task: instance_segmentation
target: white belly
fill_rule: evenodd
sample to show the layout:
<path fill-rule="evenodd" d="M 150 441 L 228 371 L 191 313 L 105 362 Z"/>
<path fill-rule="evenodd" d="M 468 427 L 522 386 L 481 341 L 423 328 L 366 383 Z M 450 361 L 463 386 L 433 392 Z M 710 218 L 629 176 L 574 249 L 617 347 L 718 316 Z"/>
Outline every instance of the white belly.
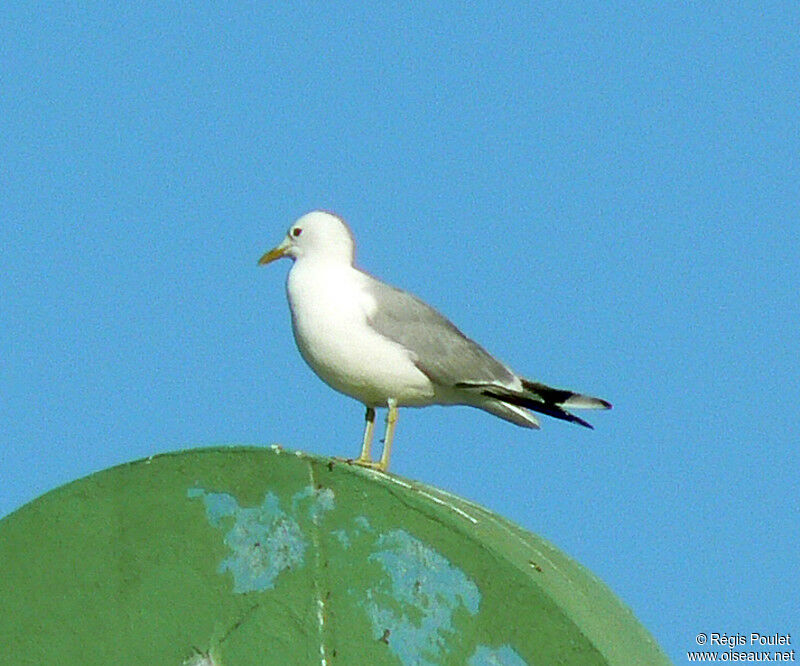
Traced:
<path fill-rule="evenodd" d="M 410 353 L 399 345 L 381 336 L 368 325 L 367 316 L 376 303 L 362 288 L 362 274 L 352 267 L 304 261 L 295 263 L 289 274 L 287 289 L 292 315 L 293 332 L 302 356 L 317 375 L 333 388 L 354 398 L 369 406 L 385 406 L 389 398 L 394 398 L 400 406 L 422 406 L 434 402 L 434 388 L 430 381 L 414 364 Z"/>

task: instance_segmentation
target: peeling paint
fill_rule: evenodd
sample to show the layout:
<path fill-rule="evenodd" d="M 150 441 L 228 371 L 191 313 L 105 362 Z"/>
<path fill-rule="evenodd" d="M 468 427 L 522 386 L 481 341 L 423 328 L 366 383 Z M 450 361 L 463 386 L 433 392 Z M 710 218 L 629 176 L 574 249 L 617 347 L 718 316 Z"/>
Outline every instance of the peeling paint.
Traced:
<path fill-rule="evenodd" d="M 338 540 L 340 544 L 346 548 L 349 548 L 351 542 L 348 533 L 343 529 L 332 530 L 331 534 Z"/>
<path fill-rule="evenodd" d="M 283 510 L 279 498 L 273 493 L 268 491 L 259 507 L 241 507 L 235 497 L 227 493 L 208 492 L 198 488 L 192 488 L 187 491 L 188 498 L 203 498 L 209 523 L 213 526 L 222 529 L 225 519 L 233 519 L 234 523 L 225 535 L 224 542 L 233 553 L 223 560 L 218 567 L 219 574 L 230 571 L 234 579 L 234 592 L 241 593 L 273 589 L 280 573 L 286 570 L 303 566 L 305 553 L 308 544 L 297 518 L 304 514 L 316 523 L 321 515 L 334 507 L 334 497 L 331 489 L 317 489 L 309 486 L 294 494 L 291 499 L 292 516 Z"/>
<path fill-rule="evenodd" d="M 182 666 L 221 666 L 221 662 L 215 659 L 213 655 L 205 652 L 195 651 L 195 653 L 190 657 L 182 662 Z"/>
<path fill-rule="evenodd" d="M 444 557 L 404 530 L 396 529 L 378 537 L 376 544 L 379 549 L 368 558 L 382 564 L 386 577 L 379 585 L 367 590 L 365 605 L 372 627 L 374 637 L 379 641 L 383 636 L 391 651 L 405 664 L 437 664 L 450 655 L 449 645 L 459 632 L 457 614 L 464 618 L 478 614 L 481 596 L 477 587 L 461 570 L 454 566 Z"/>
<path fill-rule="evenodd" d="M 386 644 L 386 648 L 404 665 L 432 666 L 460 654 L 469 666 L 524 666 L 525 662 L 511 646 L 493 647 L 469 645 L 470 627 L 480 608 L 481 594 L 474 581 L 439 552 L 405 530 L 395 529 L 381 533 L 372 526 L 366 516 L 354 516 L 349 526 L 330 532 L 343 550 L 367 548 L 366 559 L 354 564 L 359 569 L 369 562 L 379 565 L 378 576 L 369 579 L 369 587 L 349 591 L 366 613 L 373 638 Z M 203 500 L 209 524 L 225 531 L 224 543 L 233 552 L 219 564 L 218 573 L 231 572 L 234 580 L 234 593 L 273 590 L 280 573 L 306 566 L 307 552 L 311 546 L 311 565 L 320 570 L 318 528 L 325 514 L 335 509 L 335 495 L 329 488 L 316 488 L 313 482 L 300 489 L 283 503 L 273 492 L 266 492 L 260 506 L 242 507 L 236 497 L 228 493 L 192 488 L 187 491 L 188 498 Z M 319 630 L 319 664 L 326 666 L 328 654 L 325 643 L 327 610 L 324 595 L 315 576 L 316 613 Z M 184 666 L 220 666 L 209 654 L 197 652 Z"/>
<path fill-rule="evenodd" d="M 374 530 L 370 524 L 368 519 L 364 516 L 357 516 L 354 520 L 355 525 L 362 530 L 369 532 L 374 532 Z"/>
<path fill-rule="evenodd" d="M 334 494 L 332 490 L 328 488 L 317 489 L 312 486 L 308 486 L 293 495 L 291 500 L 292 512 L 296 515 L 301 506 L 302 502 L 310 498 L 312 500 L 307 505 L 307 513 L 314 523 L 317 524 L 320 517 L 326 512 L 331 510 L 335 507 Z"/>
<path fill-rule="evenodd" d="M 508 645 L 494 649 L 484 646 L 478 646 L 475 652 L 470 658 L 468 662 L 468 666 L 528 666 L 527 662 L 523 660 L 519 654 Z"/>

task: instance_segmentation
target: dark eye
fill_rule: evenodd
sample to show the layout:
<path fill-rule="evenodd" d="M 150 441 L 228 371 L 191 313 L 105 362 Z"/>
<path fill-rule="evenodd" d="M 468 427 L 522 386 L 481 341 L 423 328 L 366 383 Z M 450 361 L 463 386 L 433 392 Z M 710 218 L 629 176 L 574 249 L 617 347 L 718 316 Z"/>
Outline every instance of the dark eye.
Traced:
<path fill-rule="evenodd" d="M 296 237 L 300 236 L 302 232 L 302 228 L 296 227 L 291 230 L 291 235 L 295 237 Z"/>

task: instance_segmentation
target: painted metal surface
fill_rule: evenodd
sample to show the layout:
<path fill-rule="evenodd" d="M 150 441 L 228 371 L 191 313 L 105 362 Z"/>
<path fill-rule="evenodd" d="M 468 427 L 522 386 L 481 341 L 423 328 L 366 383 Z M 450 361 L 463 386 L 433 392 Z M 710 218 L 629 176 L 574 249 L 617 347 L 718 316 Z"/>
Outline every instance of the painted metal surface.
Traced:
<path fill-rule="evenodd" d="M 648 633 L 603 583 L 552 545 L 479 506 L 430 487 L 323 458 L 271 448 L 205 449 L 168 454 L 107 470 L 55 490 L 0 521 L 0 663 L 29 664 L 240 666 L 272 664 L 369 664 L 503 666 L 574 664 L 669 664 Z"/>

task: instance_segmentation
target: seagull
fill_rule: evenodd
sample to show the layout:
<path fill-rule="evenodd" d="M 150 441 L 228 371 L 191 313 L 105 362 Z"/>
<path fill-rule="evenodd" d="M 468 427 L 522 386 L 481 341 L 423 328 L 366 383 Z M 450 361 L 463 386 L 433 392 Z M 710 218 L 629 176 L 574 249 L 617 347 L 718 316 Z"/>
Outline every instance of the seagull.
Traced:
<path fill-rule="evenodd" d="M 571 413 L 569 409 L 610 409 L 612 404 L 602 399 L 551 386 L 522 377 L 462 333 L 453 323 L 414 295 L 387 284 L 355 267 L 355 239 L 344 219 L 330 212 L 316 209 L 299 218 L 289 229 L 283 241 L 260 258 L 259 265 L 265 265 L 285 256 L 293 260 L 286 284 L 294 337 L 302 358 L 327 385 L 361 402 L 366 408 L 364 437 L 360 456 L 351 463 L 387 472 L 399 407 L 420 407 L 432 405 L 466 405 L 476 407 L 519 426 L 536 429 L 540 428 L 535 412 L 591 428 L 587 422 Z M 382 458 L 374 462 L 371 453 L 376 408 L 388 408 Z"/>

